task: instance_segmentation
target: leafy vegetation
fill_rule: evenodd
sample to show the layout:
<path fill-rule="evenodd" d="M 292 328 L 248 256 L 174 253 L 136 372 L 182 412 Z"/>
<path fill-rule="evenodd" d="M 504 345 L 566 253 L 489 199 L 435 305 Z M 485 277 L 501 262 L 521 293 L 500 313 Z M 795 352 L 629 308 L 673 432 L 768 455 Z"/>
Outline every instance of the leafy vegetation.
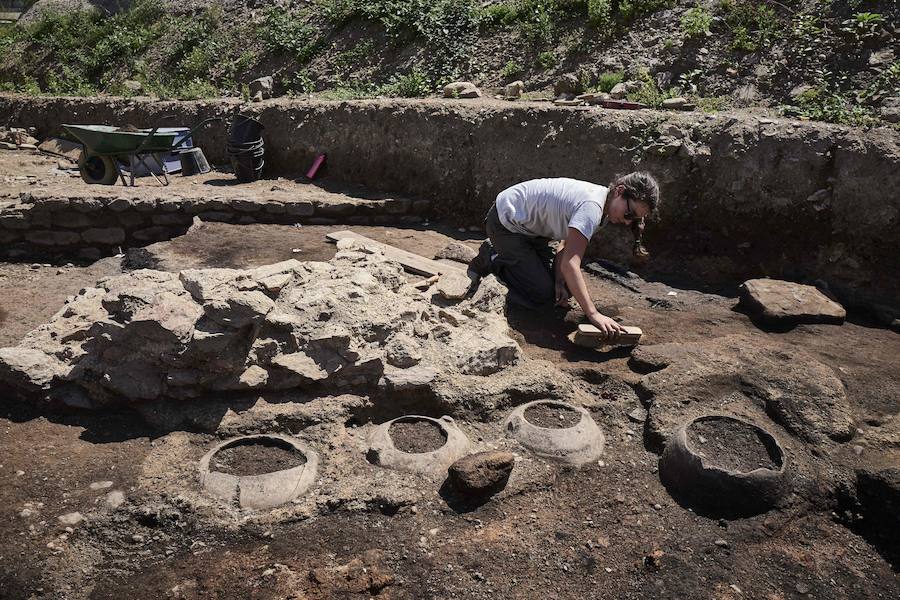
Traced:
<path fill-rule="evenodd" d="M 218 4 L 171 13 L 157 0 L 135 0 L 129 9 L 110 16 L 94 9 L 47 15 L 24 27 L 0 26 L 0 89 L 37 94 L 152 94 L 162 97 L 196 98 L 220 95 L 248 96 L 248 80 L 263 74 L 274 74 L 278 87 L 290 94 L 318 93 L 338 100 L 373 96 L 418 97 L 432 94 L 453 79 L 491 80 L 496 85 L 527 76 L 543 85 L 562 72 L 574 73 L 585 90 L 605 92 L 630 79 L 628 98 L 654 107 L 673 95 L 686 95 L 703 110 L 718 110 L 727 105 L 736 78 L 749 78 L 765 95 L 787 97 L 790 90 L 796 98 L 783 110 L 792 115 L 863 125 L 877 117 L 877 104 L 900 93 L 900 64 L 868 64 L 868 58 L 889 29 L 895 12 L 875 13 L 869 0 L 774 1 L 732 0 L 681 3 L 687 10 L 662 17 L 676 23 L 643 22 L 652 35 L 635 30 L 642 45 L 634 53 L 655 52 L 663 66 L 654 78 L 648 73 L 629 77 L 612 65 L 622 59 L 624 36 L 639 18 L 676 6 L 677 0 L 497 0 L 482 7 L 482 0 L 309 0 L 303 3 L 268 4 L 251 19 L 225 12 Z M 608 70 L 597 73 L 597 55 L 612 48 Z M 703 54 L 683 41 L 703 40 Z"/>
<path fill-rule="evenodd" d="M 257 29 L 257 34 L 263 41 L 267 50 L 274 53 L 281 53 L 291 55 L 301 64 L 305 64 L 320 50 L 324 43 L 317 29 L 306 22 L 303 15 L 284 11 L 278 8 L 272 7 L 266 11 L 263 22 Z"/>
<path fill-rule="evenodd" d="M 627 94 L 627 99 L 633 102 L 637 102 L 657 109 L 662 104 L 663 100 L 674 97 L 677 93 L 676 89 L 664 90 L 660 89 L 655 79 L 646 71 L 642 71 L 639 75 L 640 88 Z"/>
<path fill-rule="evenodd" d="M 500 73 L 503 78 L 510 78 L 515 77 L 519 75 L 524 72 L 524 67 L 520 64 L 513 60 L 509 60 L 504 66 Z"/>
<path fill-rule="evenodd" d="M 806 117 L 810 119 L 855 126 L 869 126 L 876 122 L 874 115 L 867 108 L 852 103 L 848 98 L 832 89 L 817 87 L 813 87 L 799 95 L 794 106 L 783 107 L 783 112 L 787 115 Z"/>
<path fill-rule="evenodd" d="M 745 0 L 719 0 L 716 12 L 732 35 L 731 49 L 739 51 L 752 52 L 768 46 L 783 33 L 784 26 L 775 11 L 769 4 L 752 2 Z"/>
<path fill-rule="evenodd" d="M 613 19 L 612 0 L 588 0 L 587 6 L 588 12 L 588 20 L 594 26 L 599 29 L 607 29 L 611 24 Z"/>
<path fill-rule="evenodd" d="M 868 12 L 859 12 L 854 14 L 852 18 L 843 21 L 843 31 L 850 34 L 858 41 L 862 41 L 876 36 L 885 20 L 881 14 Z"/>
<path fill-rule="evenodd" d="M 557 60 L 553 52 L 549 51 L 541 52 L 537 57 L 537 64 L 539 68 L 544 69 L 548 69 L 552 68 L 557 64 Z"/>
<path fill-rule="evenodd" d="M 623 81 L 624 79 L 624 71 L 617 71 L 615 72 L 605 72 L 599 75 L 596 87 L 596 91 L 605 93 L 609 93 L 615 85 Z"/>
<path fill-rule="evenodd" d="M 218 95 L 222 89 L 237 89 L 236 76 L 256 58 L 238 40 L 246 34 L 238 27 L 221 32 L 222 10 L 214 5 L 193 17 L 171 15 L 164 12 L 158 2 L 139 0 L 130 9 L 108 17 L 96 10 L 88 10 L 47 14 L 29 26 L 5 30 L 0 45 L 15 54 L 13 73 L 4 75 L 4 87 L 27 91 L 37 86 L 40 91 L 58 94 L 92 95 L 102 91 L 125 93 L 123 81 L 132 78 L 159 95 L 192 98 Z M 143 58 L 147 53 L 158 53 L 159 68 L 149 70 Z M 39 80 L 26 75 L 29 71 L 39 73 Z"/>
<path fill-rule="evenodd" d="M 695 7 L 688 10 L 681 18 L 681 27 L 682 31 L 687 38 L 698 38 L 707 36 L 710 32 L 710 27 L 712 23 L 713 15 L 701 7 Z"/>

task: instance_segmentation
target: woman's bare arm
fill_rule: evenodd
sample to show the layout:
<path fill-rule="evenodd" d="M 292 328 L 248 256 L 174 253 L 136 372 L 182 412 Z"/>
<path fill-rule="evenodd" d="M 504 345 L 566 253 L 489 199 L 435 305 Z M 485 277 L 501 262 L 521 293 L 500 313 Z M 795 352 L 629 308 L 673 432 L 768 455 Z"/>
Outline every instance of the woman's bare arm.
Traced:
<path fill-rule="evenodd" d="M 622 330 L 621 326 L 610 318 L 600 313 L 594 305 L 589 293 L 581 271 L 581 263 L 588 244 L 588 239 L 575 228 L 569 228 L 560 259 L 557 261 L 558 275 L 561 275 L 569 289 L 591 323 L 606 334 L 611 341 L 615 341 Z"/>

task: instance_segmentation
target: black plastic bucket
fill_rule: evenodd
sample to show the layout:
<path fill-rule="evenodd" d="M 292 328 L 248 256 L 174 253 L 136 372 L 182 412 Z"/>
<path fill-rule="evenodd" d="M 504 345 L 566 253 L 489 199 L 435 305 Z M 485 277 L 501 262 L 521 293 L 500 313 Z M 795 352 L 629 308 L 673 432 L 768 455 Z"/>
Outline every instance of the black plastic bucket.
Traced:
<path fill-rule="evenodd" d="M 241 156 L 232 156 L 230 162 L 237 180 L 242 183 L 249 183 L 258 180 L 261 176 L 262 171 L 264 164 L 264 158 L 256 158 L 246 155 Z"/>
<path fill-rule="evenodd" d="M 265 129 L 263 125 L 254 119 L 236 112 L 233 116 L 230 131 L 229 142 L 237 144 L 241 144 L 255 142 L 261 139 L 262 130 Z"/>

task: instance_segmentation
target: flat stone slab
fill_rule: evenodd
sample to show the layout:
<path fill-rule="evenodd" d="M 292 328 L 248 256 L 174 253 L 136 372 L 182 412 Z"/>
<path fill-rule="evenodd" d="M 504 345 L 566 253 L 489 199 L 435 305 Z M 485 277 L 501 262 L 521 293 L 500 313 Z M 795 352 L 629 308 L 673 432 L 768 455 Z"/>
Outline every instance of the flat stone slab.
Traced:
<path fill-rule="evenodd" d="M 786 281 L 767 279 L 747 280 L 740 288 L 740 302 L 753 315 L 765 323 L 777 325 L 788 325 L 806 323 L 829 323 L 842 324 L 846 316 L 846 311 L 841 305 L 831 300 L 815 287 Z"/>

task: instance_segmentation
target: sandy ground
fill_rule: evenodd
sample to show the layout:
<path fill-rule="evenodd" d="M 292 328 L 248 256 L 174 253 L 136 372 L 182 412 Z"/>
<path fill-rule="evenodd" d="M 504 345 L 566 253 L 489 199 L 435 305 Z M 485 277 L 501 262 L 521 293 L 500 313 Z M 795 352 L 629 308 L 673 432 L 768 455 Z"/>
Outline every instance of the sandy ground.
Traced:
<path fill-rule="evenodd" d="M 172 515 L 159 508 L 160 500 L 137 485 L 149 453 L 166 440 L 131 413 L 65 414 L 0 398 L 0 598 L 101 598 L 585 598 L 894 598 L 900 596 L 897 538 L 843 525 L 831 508 L 774 510 L 752 518 L 727 521 L 702 517 L 674 502 L 658 479 L 658 457 L 644 448 L 639 427 L 617 411 L 599 411 L 593 415 L 608 436 L 605 459 L 578 469 L 554 465 L 543 482 L 470 511 L 456 512 L 436 493 L 413 510 L 374 512 L 337 511 L 305 521 L 277 523 L 268 528 L 222 523 L 201 514 Z M 856 420 L 864 430 L 898 412 L 900 335 L 861 324 L 800 326 L 786 333 L 763 333 L 734 308 L 735 300 L 651 283 L 638 296 L 607 280 L 589 276 L 591 291 L 603 309 L 645 329 L 644 343 L 699 340 L 742 332 L 762 344 L 771 337 L 807 352 L 834 368 L 846 385 Z M 166 271 L 198 266 L 247 267 L 286 259 L 327 260 L 335 249 L 323 241 L 326 227 L 205 225 L 183 237 L 84 268 L 0 264 L 0 345 L 11 345 L 58 310 L 68 295 L 122 269 L 151 265 Z M 633 383 L 639 377 L 627 367 L 628 351 L 597 352 L 577 348 L 566 340 L 580 314 L 561 310 L 553 313 L 510 312 L 510 325 L 528 357 L 551 360 L 587 388 L 607 398 L 609 378 Z M 91 490 L 90 483 L 110 479 L 145 516 L 122 520 L 115 529 L 94 529 L 89 522 L 67 533 L 56 516 L 73 511 L 86 511 L 103 502 L 107 489 Z M 448 228 L 358 228 L 358 232 L 428 257 L 455 236 L 477 247 L 471 235 Z M 183 432 L 198 455 L 215 439 L 206 433 Z M 460 424 L 471 432 L 480 425 Z"/>
<path fill-rule="evenodd" d="M 272 176 L 264 173 L 262 179 L 249 183 L 239 183 L 227 165 L 213 165 L 209 173 L 185 177 L 177 173 L 170 175 L 169 185 L 165 186 L 150 176 L 136 178 L 134 187 L 125 187 L 119 182 L 112 186 L 91 185 L 84 182 L 79 175 L 77 164 L 66 158 L 44 154 L 38 151 L 17 150 L 13 151 L 0 151 L 0 204 L 18 199 L 20 194 L 32 192 L 73 196 L 83 195 L 113 197 L 125 194 L 129 197 L 147 197 L 178 196 L 185 198 L 214 196 L 220 198 L 264 198 L 272 200 L 286 199 L 328 203 L 334 203 L 354 199 L 388 199 L 396 196 L 373 193 L 360 186 L 327 184 L 318 181 L 311 183 L 302 177 L 298 179 Z"/>

